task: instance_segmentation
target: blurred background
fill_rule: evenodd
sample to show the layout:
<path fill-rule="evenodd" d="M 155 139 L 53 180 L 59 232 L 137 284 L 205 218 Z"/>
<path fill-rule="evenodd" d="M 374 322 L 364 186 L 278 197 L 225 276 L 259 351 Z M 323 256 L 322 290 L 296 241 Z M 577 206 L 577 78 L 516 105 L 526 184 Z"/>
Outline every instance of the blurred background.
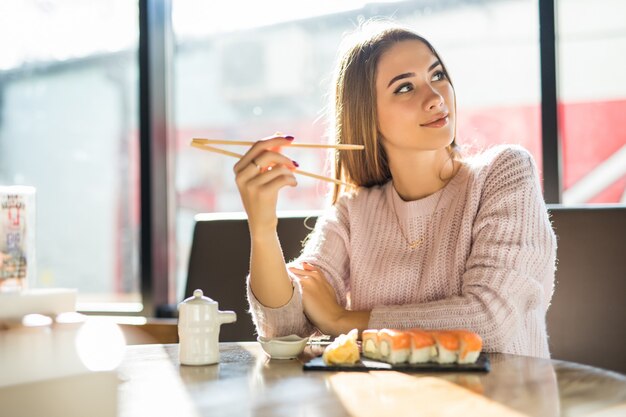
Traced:
<path fill-rule="evenodd" d="M 295 136 L 295 141 L 326 142 L 324 115 L 337 48 L 343 34 L 370 17 L 391 17 L 416 29 L 434 44 L 446 63 L 455 85 L 458 103 L 457 141 L 468 154 L 498 143 L 521 143 L 534 155 L 543 173 L 549 169 L 542 154 L 540 6 L 545 2 L 534 0 L 419 0 L 385 2 L 316 0 L 295 2 L 278 0 L 213 2 L 200 0 L 176 0 L 161 7 L 160 26 L 150 23 L 141 30 L 160 35 L 163 58 L 165 122 L 164 163 L 155 165 L 164 178 L 165 199 L 154 204 L 146 195 L 141 159 L 152 140 L 141 142 L 140 59 L 144 38 L 140 36 L 140 9 L 162 5 L 163 1 L 97 0 L 0 0 L 0 185 L 29 184 L 37 188 L 37 281 L 32 286 L 79 288 L 79 310 L 152 314 L 144 309 L 147 296 L 154 305 L 182 300 L 195 214 L 242 211 L 231 168 L 237 160 L 188 147 L 192 137 L 256 140 L 278 131 Z M 563 191 L 554 202 L 566 205 L 626 203 L 626 87 L 626 2 L 619 0 L 555 0 L 555 34 L 559 153 L 547 159 Z M 298 187 L 282 191 L 278 210 L 323 209 L 328 186 L 301 176 Z M 306 171 L 328 173 L 323 151 L 287 152 Z M 165 266 L 155 275 L 144 265 L 148 255 L 155 265 L 161 256 Z M 148 223 L 143 205 L 164 205 Z M 143 236 L 150 224 L 164 225 L 165 233 Z M 148 238 L 162 241 L 164 250 L 150 252 Z M 161 287 L 158 297 L 149 292 Z"/>

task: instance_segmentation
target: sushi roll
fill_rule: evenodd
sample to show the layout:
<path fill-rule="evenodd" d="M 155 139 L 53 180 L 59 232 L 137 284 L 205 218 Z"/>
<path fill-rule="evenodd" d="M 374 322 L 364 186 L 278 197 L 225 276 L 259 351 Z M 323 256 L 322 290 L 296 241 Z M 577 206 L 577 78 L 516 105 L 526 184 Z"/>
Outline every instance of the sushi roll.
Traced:
<path fill-rule="evenodd" d="M 459 340 L 458 364 L 464 364 L 475 363 L 482 349 L 482 338 L 477 334 L 467 330 L 457 330 L 455 332 Z"/>
<path fill-rule="evenodd" d="M 393 364 L 402 363 L 407 361 L 410 355 L 411 351 L 410 347 L 411 339 L 409 334 L 403 331 L 388 329 L 383 329 L 378 332 L 379 345 L 380 359 L 388 363 Z"/>
<path fill-rule="evenodd" d="M 457 360 L 459 349 L 459 338 L 456 332 L 452 331 L 443 330 L 441 331 L 435 331 L 431 332 L 435 340 L 437 352 L 435 359 L 436 362 L 443 364 L 455 363 Z"/>
<path fill-rule="evenodd" d="M 410 329 L 405 332 L 410 335 L 411 343 L 411 353 L 409 359 L 409 363 L 426 363 L 433 357 L 436 355 L 435 339 L 431 333 L 420 329 Z"/>
<path fill-rule="evenodd" d="M 378 330 L 374 329 L 367 329 L 362 332 L 362 350 L 363 356 L 373 359 L 379 359 L 380 357 L 379 345 L 378 334 Z"/>

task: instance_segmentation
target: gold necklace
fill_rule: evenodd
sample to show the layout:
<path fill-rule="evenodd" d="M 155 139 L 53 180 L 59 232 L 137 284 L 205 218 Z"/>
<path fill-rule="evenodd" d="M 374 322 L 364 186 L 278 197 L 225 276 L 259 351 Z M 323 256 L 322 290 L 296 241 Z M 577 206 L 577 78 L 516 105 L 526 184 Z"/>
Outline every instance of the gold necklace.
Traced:
<path fill-rule="evenodd" d="M 398 228 L 401 234 L 405 240 L 411 250 L 413 250 L 422 244 L 424 240 L 424 236 L 414 241 L 410 241 L 408 237 L 405 233 L 400 222 L 395 205 L 395 199 L 392 194 L 392 210 L 395 216 Z M 440 195 L 438 199 L 435 207 L 430 215 L 430 223 L 432 223 L 432 220 L 435 213 L 436 212 L 442 197 L 445 191 L 445 187 L 449 184 L 449 179 L 444 185 L 440 191 L 441 191 Z M 394 187 L 394 191 L 397 193 Z M 393 187 L 393 183 L 391 186 Z"/>

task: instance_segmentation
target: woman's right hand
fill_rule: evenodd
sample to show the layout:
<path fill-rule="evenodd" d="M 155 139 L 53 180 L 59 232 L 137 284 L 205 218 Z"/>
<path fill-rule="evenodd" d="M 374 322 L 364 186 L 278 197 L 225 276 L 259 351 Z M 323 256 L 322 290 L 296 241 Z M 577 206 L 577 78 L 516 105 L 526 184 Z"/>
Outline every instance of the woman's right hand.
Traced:
<path fill-rule="evenodd" d="M 279 152 L 280 146 L 288 146 L 294 138 L 290 136 L 273 136 L 256 142 L 234 166 L 237 187 L 241 196 L 244 208 L 247 214 L 251 234 L 275 233 L 277 222 L 276 208 L 279 189 L 287 186 L 296 186 L 297 182 L 293 170 L 297 168 L 297 163 Z"/>

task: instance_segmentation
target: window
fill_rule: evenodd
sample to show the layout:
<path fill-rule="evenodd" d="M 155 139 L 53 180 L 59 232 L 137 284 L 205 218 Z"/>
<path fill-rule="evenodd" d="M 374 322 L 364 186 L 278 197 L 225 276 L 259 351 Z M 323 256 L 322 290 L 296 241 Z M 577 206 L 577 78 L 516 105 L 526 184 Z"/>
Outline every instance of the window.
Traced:
<path fill-rule="evenodd" d="M 56 0 L 43 2 L 34 1 L 2 2 L 0 12 L 0 182 L 5 185 L 22 184 L 36 187 L 37 222 L 36 226 L 38 279 L 29 285 L 40 287 L 66 287 L 79 289 L 79 308 L 98 309 L 101 302 L 119 302 L 118 310 L 141 310 L 138 267 L 138 236 L 139 214 L 137 109 L 138 91 L 137 74 L 138 4 L 126 1 L 93 0 L 89 1 Z"/>
<path fill-rule="evenodd" d="M 260 4 L 240 1 L 221 3 L 218 7 L 200 0 L 173 3 L 173 24 L 176 47 L 174 66 L 176 153 L 177 282 L 178 300 L 182 298 L 193 228 L 193 216 L 200 212 L 241 211 L 242 207 L 235 183 L 232 168 L 236 160 L 190 148 L 188 143 L 195 137 L 255 140 L 279 131 L 295 136 L 296 141 L 325 142 L 325 122 L 323 113 L 330 88 L 331 74 L 342 34 L 355 28 L 359 20 L 380 16 L 389 16 L 416 29 L 433 42 L 448 66 L 457 91 L 459 119 L 457 141 L 470 153 L 498 143 L 516 143 L 527 146 L 541 166 L 539 62 L 537 6 L 533 1 L 506 0 L 495 2 L 455 1 L 442 3 L 438 1 L 412 1 L 385 3 L 316 1 L 292 3 L 268 0 Z M 278 210 L 317 209 L 324 207 L 327 185 L 300 176 L 298 188 L 283 189 L 278 204 Z M 305 170 L 328 174 L 324 152 L 288 150 L 287 154 Z"/>
<path fill-rule="evenodd" d="M 473 0 L 344 1 L 322 0 L 302 2 L 235 0 L 217 3 L 198 0 L 172 0 L 172 10 L 152 0 L 28 1 L 0 2 L 0 185 L 28 184 L 37 187 L 37 286 L 78 287 L 81 308 L 98 308 L 97 302 L 116 302 L 119 310 L 141 311 L 139 272 L 140 184 L 138 117 L 138 7 L 157 4 L 168 10 L 157 19 L 172 19 L 175 48 L 172 103 L 174 136 L 171 143 L 174 179 L 166 192 L 175 192 L 175 223 L 171 246 L 176 255 L 176 273 L 167 284 L 170 302 L 182 299 L 195 213 L 242 211 L 231 168 L 236 159 L 200 151 L 188 145 L 193 137 L 255 140 L 281 131 L 305 142 L 325 141 L 324 114 L 337 47 L 344 32 L 352 30 L 360 20 L 376 16 L 390 16 L 413 27 L 433 42 L 448 66 L 457 92 L 458 118 L 457 142 L 469 153 L 497 143 L 518 143 L 529 149 L 542 169 L 538 17 L 537 2 L 530 0 L 477 1 Z M 558 36 L 559 131 L 562 148 L 564 203 L 626 202 L 626 133 L 620 118 L 626 107 L 626 62 L 620 53 L 626 45 L 623 1 L 600 0 L 590 7 L 584 0 L 557 0 Z M 302 176 L 296 189 L 282 190 L 278 210 L 317 209 L 324 207 L 328 185 Z M 324 152 L 290 150 L 288 154 L 307 171 L 327 173 Z M 168 224 L 160 210 L 151 223 Z M 166 27 L 147 24 L 146 34 Z M 553 1 L 539 0 L 542 11 Z M 154 163 L 157 173 L 167 168 Z M 147 197 L 147 208 L 155 204 Z"/>
<path fill-rule="evenodd" d="M 560 133 L 563 167 L 563 204 L 606 203 L 626 203 L 626 129 L 622 118 L 626 111 L 626 34 L 626 3 L 619 0 L 600 0 L 592 3 L 581 0 L 561 0 L 558 4 L 558 48 L 559 68 L 558 79 L 559 91 Z"/>

